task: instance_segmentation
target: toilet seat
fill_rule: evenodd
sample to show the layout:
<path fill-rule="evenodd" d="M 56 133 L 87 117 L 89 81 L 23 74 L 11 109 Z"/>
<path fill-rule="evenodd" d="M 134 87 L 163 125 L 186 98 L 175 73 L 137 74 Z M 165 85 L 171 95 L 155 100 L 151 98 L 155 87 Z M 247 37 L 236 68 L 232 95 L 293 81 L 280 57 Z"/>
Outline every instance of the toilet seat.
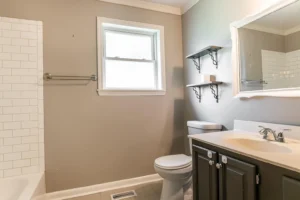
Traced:
<path fill-rule="evenodd" d="M 173 155 L 161 157 L 156 159 L 155 162 L 155 166 L 161 168 L 161 169 L 172 170 L 180 169 L 188 167 L 192 164 L 192 158 L 183 154 L 179 154 L 177 155 Z"/>

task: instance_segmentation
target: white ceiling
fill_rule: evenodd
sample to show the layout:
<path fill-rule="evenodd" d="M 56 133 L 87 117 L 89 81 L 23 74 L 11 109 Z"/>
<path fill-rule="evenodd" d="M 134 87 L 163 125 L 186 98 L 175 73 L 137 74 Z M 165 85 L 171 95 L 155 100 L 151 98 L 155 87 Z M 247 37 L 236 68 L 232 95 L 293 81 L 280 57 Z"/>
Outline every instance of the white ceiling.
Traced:
<path fill-rule="evenodd" d="M 142 0 L 145 1 L 156 3 L 168 5 L 172 6 L 179 7 L 179 8 L 184 6 L 190 1 L 188 0 Z"/>

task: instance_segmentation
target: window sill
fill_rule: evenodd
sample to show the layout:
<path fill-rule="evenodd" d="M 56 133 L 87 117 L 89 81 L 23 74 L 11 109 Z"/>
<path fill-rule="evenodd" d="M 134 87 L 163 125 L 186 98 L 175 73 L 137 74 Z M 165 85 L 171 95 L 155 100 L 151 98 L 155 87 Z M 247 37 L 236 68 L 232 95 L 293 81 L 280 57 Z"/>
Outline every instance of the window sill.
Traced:
<path fill-rule="evenodd" d="M 98 95 L 101 96 L 159 96 L 167 94 L 165 90 L 98 90 Z"/>

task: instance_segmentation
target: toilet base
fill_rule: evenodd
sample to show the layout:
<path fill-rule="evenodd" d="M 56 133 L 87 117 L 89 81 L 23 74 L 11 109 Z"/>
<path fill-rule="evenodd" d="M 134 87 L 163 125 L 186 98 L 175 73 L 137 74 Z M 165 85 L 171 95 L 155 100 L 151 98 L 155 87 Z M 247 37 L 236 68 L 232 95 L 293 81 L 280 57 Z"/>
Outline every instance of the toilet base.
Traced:
<path fill-rule="evenodd" d="M 163 185 L 162 192 L 160 200 L 184 200 L 184 193 L 186 188 L 190 186 L 192 182 L 192 178 L 189 179 L 189 180 L 184 183 L 182 180 L 178 181 L 171 181 L 164 179 L 163 181 Z"/>

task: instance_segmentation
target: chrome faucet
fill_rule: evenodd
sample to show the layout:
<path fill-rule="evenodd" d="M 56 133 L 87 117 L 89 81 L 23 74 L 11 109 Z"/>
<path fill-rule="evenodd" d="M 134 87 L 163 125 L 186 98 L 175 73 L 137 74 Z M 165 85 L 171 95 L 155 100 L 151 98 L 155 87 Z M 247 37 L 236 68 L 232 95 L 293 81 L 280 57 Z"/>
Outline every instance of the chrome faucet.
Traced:
<path fill-rule="evenodd" d="M 258 132 L 262 135 L 263 135 L 263 139 L 269 140 L 268 137 L 268 136 L 271 132 L 274 138 L 274 142 L 275 141 L 283 143 L 285 142 L 284 131 L 290 131 L 290 129 L 283 129 L 277 134 L 276 135 L 276 131 L 270 128 L 262 127 L 264 126 L 260 126 L 258 127 L 262 129 Z"/>

